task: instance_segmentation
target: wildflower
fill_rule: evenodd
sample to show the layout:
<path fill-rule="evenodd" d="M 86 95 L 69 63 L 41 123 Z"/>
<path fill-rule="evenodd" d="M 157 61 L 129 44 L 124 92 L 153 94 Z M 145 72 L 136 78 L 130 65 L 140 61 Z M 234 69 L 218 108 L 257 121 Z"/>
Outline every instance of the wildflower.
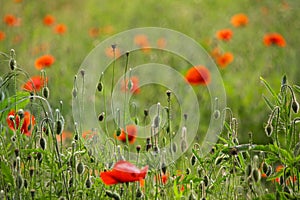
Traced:
<path fill-rule="evenodd" d="M 232 16 L 231 20 L 231 24 L 236 27 L 246 26 L 248 24 L 249 20 L 247 16 L 248 15 L 242 14 L 244 13 L 241 13 L 237 14 L 233 16 Z"/>
<path fill-rule="evenodd" d="M 217 47 L 215 47 L 212 51 L 211 53 L 210 53 L 213 58 L 217 58 L 222 55 L 220 49 Z"/>
<path fill-rule="evenodd" d="M 209 70 L 206 67 L 202 66 L 198 65 L 200 66 L 195 66 L 189 69 L 186 74 L 185 77 L 188 82 L 192 85 L 208 85 L 210 83 L 210 79 L 211 79 Z"/>
<path fill-rule="evenodd" d="M 0 41 L 4 40 L 6 36 L 6 34 L 2 31 L 0 29 Z"/>
<path fill-rule="evenodd" d="M 266 46 L 276 45 L 280 47 L 284 47 L 286 46 L 286 42 L 284 38 L 281 34 L 277 33 L 268 33 L 267 35 L 266 33 L 263 39 L 263 42 L 265 45 Z"/>
<path fill-rule="evenodd" d="M 161 180 L 164 185 L 167 184 L 169 176 L 166 174 L 162 173 L 161 176 Z"/>
<path fill-rule="evenodd" d="M 89 139 L 93 138 L 96 134 L 96 132 L 91 130 L 86 130 L 88 131 L 84 131 L 82 134 L 82 138 L 85 139 Z"/>
<path fill-rule="evenodd" d="M 90 37 L 93 38 L 94 38 L 98 37 L 100 32 L 99 28 L 95 27 L 91 27 L 93 28 L 90 28 L 88 32 Z"/>
<path fill-rule="evenodd" d="M 148 37 L 146 35 L 140 34 L 141 35 L 136 35 L 134 38 L 134 43 L 139 46 L 141 47 L 145 46 L 149 46 Z"/>
<path fill-rule="evenodd" d="M 216 60 L 218 64 L 221 68 L 224 68 L 234 60 L 234 57 L 232 53 L 228 52 L 225 53 L 216 58 Z"/>
<path fill-rule="evenodd" d="M 65 33 L 67 30 L 67 28 L 65 24 L 57 24 L 54 28 L 54 32 L 61 35 L 65 34 Z"/>
<path fill-rule="evenodd" d="M 6 14 L 8 15 L 5 15 L 3 20 L 5 24 L 7 24 L 9 26 L 16 26 L 20 25 L 20 19 L 15 16 L 11 14 Z"/>
<path fill-rule="evenodd" d="M 124 85 L 124 81 L 122 85 L 122 90 L 125 91 L 125 90 L 127 91 L 129 90 L 132 94 L 136 94 L 140 93 L 139 83 L 139 79 L 137 77 L 133 76 L 130 79 L 130 81 L 126 80 L 125 84 Z M 126 84 L 126 88 L 125 86 Z"/>
<path fill-rule="evenodd" d="M 233 33 L 231 29 L 224 29 L 217 31 L 216 36 L 219 40 L 222 40 L 227 42 L 230 41 L 233 35 Z"/>
<path fill-rule="evenodd" d="M 43 24 L 47 26 L 50 26 L 54 24 L 55 22 L 55 18 L 51 15 L 47 14 L 49 15 L 46 15 L 43 19 Z"/>
<path fill-rule="evenodd" d="M 54 63 L 55 59 L 52 55 L 44 55 L 36 59 L 35 64 L 36 69 L 40 70 L 46 67 L 49 67 Z"/>
<path fill-rule="evenodd" d="M 24 90 L 31 92 L 38 91 L 44 86 L 44 82 L 46 81 L 47 83 L 48 79 L 44 80 L 45 79 L 40 76 L 35 76 L 31 77 L 25 84 L 23 84 L 21 88 Z"/>
<path fill-rule="evenodd" d="M 56 138 L 58 142 L 61 142 L 61 138 L 62 139 L 62 143 L 67 143 L 68 140 L 70 142 L 72 138 L 72 134 L 73 135 L 71 132 L 67 131 L 63 131 L 61 135 L 56 135 Z"/>
<path fill-rule="evenodd" d="M 107 185 L 111 185 L 121 183 L 133 182 L 138 181 L 145 179 L 148 169 L 148 165 L 141 169 L 138 169 L 136 166 L 131 163 L 127 161 L 121 160 L 116 163 L 111 171 L 107 171 L 103 172 L 100 173 L 100 177 L 105 184 Z"/>
<path fill-rule="evenodd" d="M 127 125 L 126 128 L 126 132 L 122 129 L 121 128 L 121 132 L 119 136 L 118 135 L 117 137 L 115 133 L 115 138 L 116 136 L 117 138 L 117 139 L 125 143 L 126 141 L 126 135 L 128 135 L 128 140 L 130 144 L 133 144 L 135 142 L 137 134 L 137 129 L 135 125 Z"/>
<path fill-rule="evenodd" d="M 9 112 L 7 117 L 6 120 L 8 125 L 11 130 L 14 130 L 19 129 L 20 123 L 21 120 L 22 125 L 21 130 L 20 128 L 21 133 L 27 135 L 25 136 L 30 136 L 32 131 L 35 124 L 35 117 L 27 111 L 24 112 L 24 116 L 23 119 L 20 120 L 20 119 L 19 114 L 18 116 L 14 110 L 13 110 Z"/>
<path fill-rule="evenodd" d="M 106 48 L 105 52 L 106 56 L 110 58 L 115 58 L 113 57 L 119 58 L 121 56 L 121 52 L 119 48 L 114 48 L 114 51 L 113 48 L 109 47 L 110 48 Z"/>
<path fill-rule="evenodd" d="M 165 48 L 167 43 L 165 38 L 159 38 L 157 41 L 157 47 L 162 49 Z"/>

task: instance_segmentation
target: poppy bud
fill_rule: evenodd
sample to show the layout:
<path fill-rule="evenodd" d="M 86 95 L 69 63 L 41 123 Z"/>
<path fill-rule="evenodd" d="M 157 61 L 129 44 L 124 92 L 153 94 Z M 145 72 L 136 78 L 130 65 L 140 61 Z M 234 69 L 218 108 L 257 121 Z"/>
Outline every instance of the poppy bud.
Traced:
<path fill-rule="evenodd" d="M 16 185 L 18 189 L 21 189 L 23 187 L 23 183 L 24 183 L 23 179 L 20 173 L 19 173 L 16 178 Z"/>
<path fill-rule="evenodd" d="M 166 93 L 167 97 L 170 98 L 172 92 L 169 90 L 167 90 Z"/>
<path fill-rule="evenodd" d="M 152 144 L 150 143 L 148 144 L 146 144 L 146 149 L 147 153 L 152 147 Z"/>
<path fill-rule="evenodd" d="M 59 135 L 61 134 L 63 130 L 63 125 L 64 127 L 62 120 L 58 120 L 57 122 L 56 120 L 56 134 Z"/>
<path fill-rule="evenodd" d="M 205 187 L 207 187 L 209 183 L 209 179 L 207 175 L 206 174 L 203 178 L 203 180 Z"/>
<path fill-rule="evenodd" d="M 190 161 L 191 165 L 194 166 L 196 162 L 196 156 L 194 155 L 192 155 Z"/>
<path fill-rule="evenodd" d="M 40 145 L 40 146 L 44 151 L 46 147 L 46 142 L 45 138 L 41 137 L 39 141 Z"/>
<path fill-rule="evenodd" d="M 34 167 L 32 167 L 34 166 L 30 167 L 29 172 L 30 177 L 32 177 L 34 173 Z"/>
<path fill-rule="evenodd" d="M 20 119 L 22 120 L 24 117 L 24 110 L 23 109 L 19 109 L 17 113 Z"/>
<path fill-rule="evenodd" d="M 85 73 L 85 71 L 86 70 L 82 69 L 80 71 L 81 76 L 84 77 Z"/>
<path fill-rule="evenodd" d="M 34 93 L 32 92 L 30 92 L 30 99 L 29 97 L 31 103 L 32 102 L 34 101 Z"/>
<path fill-rule="evenodd" d="M 90 178 L 89 176 L 86 180 L 85 184 L 86 186 L 86 188 L 91 188 L 92 183 Z"/>
<path fill-rule="evenodd" d="M 139 187 L 136 192 L 136 197 L 137 199 L 141 199 L 143 197 L 143 193 L 140 189 Z"/>
<path fill-rule="evenodd" d="M 11 58 L 9 62 L 10 69 L 12 70 L 12 71 L 16 68 L 17 64 L 16 60 L 13 58 Z"/>
<path fill-rule="evenodd" d="M 97 89 L 100 93 L 101 92 L 103 88 L 103 86 L 102 82 L 98 82 Z"/>
<path fill-rule="evenodd" d="M 273 127 L 271 123 L 268 123 L 266 127 L 265 128 L 265 132 L 268 137 L 270 137 L 271 136 L 273 131 Z"/>
<path fill-rule="evenodd" d="M 130 79 L 127 84 L 127 87 L 130 92 L 133 87 L 133 83 L 131 79 Z"/>
<path fill-rule="evenodd" d="M 248 164 L 245 171 L 246 175 L 246 177 L 249 177 L 252 173 L 252 168 L 251 164 Z"/>
<path fill-rule="evenodd" d="M 16 157 L 20 156 L 19 155 L 19 149 L 15 149 L 14 152 Z"/>
<path fill-rule="evenodd" d="M 144 111 L 144 115 L 146 118 L 149 114 L 149 112 L 146 108 Z"/>
<path fill-rule="evenodd" d="M 254 170 L 253 168 L 252 174 L 253 180 L 256 182 L 260 181 L 261 175 L 260 171 L 256 168 Z"/>
<path fill-rule="evenodd" d="M 16 157 L 16 168 L 18 172 L 20 171 L 21 161 L 20 162 L 20 157 L 18 157 L 20 156 Z"/>
<path fill-rule="evenodd" d="M 238 150 L 237 149 L 233 147 L 233 148 L 230 149 L 229 154 L 229 155 L 234 156 L 236 156 L 238 154 Z"/>
<path fill-rule="evenodd" d="M 182 138 L 180 146 L 181 147 L 181 151 L 184 152 L 186 151 L 187 147 L 187 142 L 184 138 L 183 140 Z"/>
<path fill-rule="evenodd" d="M 268 176 L 272 174 L 273 170 L 271 165 L 268 165 L 268 170 L 267 168 L 266 175 Z"/>
<path fill-rule="evenodd" d="M 299 109 L 299 103 L 294 99 L 293 98 L 292 105 L 292 110 L 295 112 L 293 113 L 298 113 Z"/>
<path fill-rule="evenodd" d="M 268 164 L 264 162 L 262 162 L 261 166 L 262 172 L 266 174 L 268 170 Z"/>
<path fill-rule="evenodd" d="M 119 126 L 116 132 L 116 136 L 119 137 L 121 133 L 121 128 Z"/>
<path fill-rule="evenodd" d="M 215 160 L 215 165 L 218 165 L 222 162 L 223 158 L 222 156 L 218 156 Z"/>
<path fill-rule="evenodd" d="M 282 86 L 287 84 L 287 78 L 285 74 L 282 78 L 281 85 Z"/>
<path fill-rule="evenodd" d="M 72 91 L 72 95 L 74 99 L 75 98 L 77 97 L 77 89 L 74 87 Z"/>
<path fill-rule="evenodd" d="M 28 183 L 27 179 L 24 179 L 24 185 L 23 183 L 25 189 L 26 188 L 28 187 Z"/>
<path fill-rule="evenodd" d="M 104 120 L 105 114 L 104 112 L 103 112 L 99 114 L 98 119 L 100 122 Z"/>
<path fill-rule="evenodd" d="M 69 187 L 70 189 L 73 185 L 73 177 L 70 177 L 69 182 Z"/>
<path fill-rule="evenodd" d="M 50 92 L 48 87 L 43 87 L 42 92 L 43 97 L 47 99 L 49 98 L 49 94 Z"/>
<path fill-rule="evenodd" d="M 76 169 L 78 174 L 82 174 L 84 171 L 84 166 L 82 162 L 79 162 L 77 165 Z"/>
<path fill-rule="evenodd" d="M 30 191 L 31 197 L 33 200 L 35 197 L 35 191 L 36 193 L 35 189 L 31 189 Z"/>
<path fill-rule="evenodd" d="M 214 115 L 213 113 L 215 119 L 218 119 L 219 118 L 221 114 L 219 110 L 218 109 L 214 111 Z"/>
<path fill-rule="evenodd" d="M 141 146 L 139 145 L 137 145 L 136 148 L 137 153 L 139 153 L 140 152 Z"/>
<path fill-rule="evenodd" d="M 164 175 L 165 173 L 166 175 L 167 167 L 165 163 L 164 161 L 161 166 L 161 169 Z"/>
<path fill-rule="evenodd" d="M 191 173 L 191 169 L 189 168 L 187 168 L 186 171 L 186 175 L 189 175 Z"/>
<path fill-rule="evenodd" d="M 134 120 L 134 121 L 137 126 L 139 124 L 139 120 L 136 116 Z"/>
<path fill-rule="evenodd" d="M 172 144 L 172 150 L 175 154 L 177 151 L 177 145 L 174 141 Z"/>
<path fill-rule="evenodd" d="M 41 152 L 37 152 L 36 157 L 36 158 L 41 164 L 42 160 L 42 153 Z"/>
<path fill-rule="evenodd" d="M 197 199 L 194 193 L 195 192 L 191 192 L 189 196 L 189 200 L 196 200 Z"/>
<path fill-rule="evenodd" d="M 115 48 L 116 50 L 117 45 L 118 44 L 112 44 L 111 46 L 114 52 Z"/>

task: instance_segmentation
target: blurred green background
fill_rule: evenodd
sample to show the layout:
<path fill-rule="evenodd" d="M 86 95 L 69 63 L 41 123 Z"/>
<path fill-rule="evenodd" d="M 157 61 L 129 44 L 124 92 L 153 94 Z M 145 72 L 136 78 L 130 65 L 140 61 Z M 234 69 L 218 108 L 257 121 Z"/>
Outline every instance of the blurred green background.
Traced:
<path fill-rule="evenodd" d="M 222 75 L 227 95 L 227 104 L 232 110 L 239 123 L 239 137 L 241 142 L 247 142 L 249 131 L 253 132 L 254 140 L 260 143 L 269 142 L 264 135 L 263 123 L 267 121 L 269 111 L 262 98 L 262 94 L 267 92 L 260 82 L 259 76 L 263 77 L 279 92 L 281 77 L 286 74 L 290 84 L 300 84 L 299 74 L 300 36 L 300 0 L 221 0 L 211 1 L 207 0 L 181 1 L 177 0 L 115 1 L 98 0 L 80 1 L 76 0 L 70 1 L 59 0 L 51 1 L 41 0 L 37 1 L 21 0 L 0 0 L 0 31 L 5 32 L 5 38 L 0 41 L 0 51 L 9 53 L 10 49 L 15 49 L 17 62 L 32 75 L 39 75 L 39 71 L 35 69 L 34 62 L 40 55 L 51 54 L 57 59 L 52 67 L 46 70 L 49 78 L 50 102 L 54 108 L 58 107 L 61 99 L 64 103 L 63 113 L 66 119 L 66 129 L 72 130 L 73 125 L 72 116 L 72 94 L 73 80 L 83 60 L 96 45 L 113 34 L 134 28 L 151 26 L 168 28 L 184 33 L 197 41 L 210 53 L 213 48 L 213 44 L 217 44 L 223 51 L 231 51 L 234 56 L 234 61 L 225 68 L 220 70 Z M 287 44 L 285 48 L 275 47 L 266 47 L 263 43 L 263 35 L 270 32 L 279 32 L 285 39 Z M 64 23 L 68 30 L 62 35 L 55 34 L 52 27 L 44 26 L 43 19 L 46 14 L 54 15 L 56 24 Z M 249 22 L 246 27 L 236 28 L 230 24 L 231 17 L 238 13 L 245 13 L 249 18 Z M 229 27 L 233 32 L 233 38 L 228 42 L 216 41 L 215 36 L 216 31 Z M 20 19 L 20 25 L 11 27 L 6 25 L 2 19 L 8 14 L 12 14 Z M 0 75 L 9 71 L 8 60 L 1 59 L 0 64 Z M 18 81 L 21 86 L 26 80 L 21 77 Z"/>

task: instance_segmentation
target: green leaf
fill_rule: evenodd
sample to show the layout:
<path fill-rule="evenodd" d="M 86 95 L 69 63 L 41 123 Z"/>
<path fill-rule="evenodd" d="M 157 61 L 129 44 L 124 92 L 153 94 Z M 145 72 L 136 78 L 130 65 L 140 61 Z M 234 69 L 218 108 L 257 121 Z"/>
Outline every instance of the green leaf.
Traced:
<path fill-rule="evenodd" d="M 270 102 L 268 98 L 263 95 L 262 96 L 263 98 L 268 107 L 272 110 L 274 107 L 274 105 Z"/>
<path fill-rule="evenodd" d="M 300 93 L 300 86 L 296 85 L 293 85 L 293 87 L 295 90 L 296 91 L 299 93 Z"/>
<path fill-rule="evenodd" d="M 271 87 L 266 80 L 261 77 L 260 78 L 260 79 L 267 89 L 275 99 L 278 104 L 280 103 L 278 96 L 276 93 Z"/>
<path fill-rule="evenodd" d="M 2 161 L 0 165 L 1 169 L 1 173 L 3 174 L 4 178 L 4 180 L 12 185 L 14 185 L 14 181 L 10 168 L 3 162 Z"/>
<path fill-rule="evenodd" d="M 5 99 L 0 104 L 0 111 L 2 116 L 6 116 L 9 112 L 10 110 L 15 109 L 15 102 L 17 102 L 16 108 L 17 110 L 22 108 L 23 109 L 30 103 L 30 99 L 27 97 L 29 97 L 29 93 L 24 91 L 20 91 L 15 95 L 11 96 Z"/>

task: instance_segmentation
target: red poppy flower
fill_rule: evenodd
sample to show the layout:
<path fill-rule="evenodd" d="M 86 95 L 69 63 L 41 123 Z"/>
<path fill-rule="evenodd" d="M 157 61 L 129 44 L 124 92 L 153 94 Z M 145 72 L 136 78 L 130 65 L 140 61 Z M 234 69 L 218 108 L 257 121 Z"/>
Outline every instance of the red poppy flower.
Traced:
<path fill-rule="evenodd" d="M 9 26 L 16 26 L 20 25 L 20 19 L 15 16 L 11 14 L 6 14 L 8 15 L 5 15 L 3 20 L 5 24 L 7 24 Z"/>
<path fill-rule="evenodd" d="M 61 142 L 61 138 L 62 139 L 62 143 L 65 143 L 63 144 L 71 142 L 73 134 L 71 132 L 67 131 L 63 131 L 61 135 L 56 135 L 56 138 L 58 142 Z"/>
<path fill-rule="evenodd" d="M 248 15 L 246 15 L 242 13 L 238 14 L 237 14 L 233 16 L 232 16 L 231 20 L 231 24 L 236 27 L 246 26 L 247 25 L 249 20 L 247 16 Z"/>
<path fill-rule="evenodd" d="M 233 35 L 233 33 L 231 29 L 225 29 L 217 31 L 216 36 L 219 40 L 228 41 L 226 42 L 230 41 Z"/>
<path fill-rule="evenodd" d="M 35 64 L 36 69 L 40 70 L 46 67 L 49 67 L 54 63 L 55 59 L 52 55 L 44 55 L 36 59 Z"/>
<path fill-rule="evenodd" d="M 0 31 L 0 41 L 4 40 L 6 36 L 4 32 L 2 31 Z"/>
<path fill-rule="evenodd" d="M 35 117 L 27 111 L 25 111 L 24 114 L 23 119 L 22 117 L 21 122 L 22 126 L 20 130 L 22 134 L 25 134 L 26 136 L 30 136 L 32 131 L 35 124 Z M 9 112 L 7 117 L 6 120 L 8 125 L 11 130 L 19 129 L 20 123 L 20 118 L 18 114 L 16 114 L 14 110 L 13 110 Z"/>
<path fill-rule="evenodd" d="M 168 175 L 167 174 L 163 174 L 162 172 L 161 179 L 163 184 L 166 184 L 168 180 Z"/>
<path fill-rule="evenodd" d="M 61 35 L 65 34 L 65 33 L 67 30 L 67 28 L 65 24 L 57 24 L 54 28 L 54 32 Z"/>
<path fill-rule="evenodd" d="M 139 169 L 134 165 L 127 161 L 119 161 L 116 163 L 111 171 L 105 171 L 100 173 L 100 176 L 103 182 L 107 185 L 111 185 L 121 183 L 132 182 L 139 181 L 146 178 L 145 177 L 146 175 L 148 170 L 148 166 L 143 167 L 145 168 Z"/>
<path fill-rule="evenodd" d="M 126 143 L 126 136 L 128 133 L 128 140 L 130 144 L 133 144 L 135 142 L 137 134 L 137 129 L 135 125 L 127 125 L 126 128 L 126 133 L 122 128 L 121 133 L 119 136 L 114 136 L 118 138 L 117 139 L 125 143 Z"/>
<path fill-rule="evenodd" d="M 141 35 L 136 35 L 134 38 L 134 43 L 139 46 L 143 47 L 144 46 L 149 46 L 148 37 L 146 35 L 140 34 Z"/>
<path fill-rule="evenodd" d="M 46 15 L 43 20 L 44 25 L 49 26 L 53 25 L 55 22 L 55 18 L 51 15 Z"/>
<path fill-rule="evenodd" d="M 224 68 L 234 60 L 234 57 L 232 53 L 228 52 L 224 53 L 224 54 L 217 57 L 216 60 L 218 64 L 221 68 Z"/>
<path fill-rule="evenodd" d="M 133 76 L 130 79 L 130 83 L 127 79 L 126 82 L 126 88 L 124 82 L 123 82 L 122 86 L 122 90 L 124 91 L 128 91 L 129 87 L 131 87 L 130 90 L 131 93 L 136 94 L 140 93 L 139 83 L 139 79 L 137 77 Z"/>
<path fill-rule="evenodd" d="M 191 68 L 187 71 L 187 72 L 185 76 L 186 80 L 192 85 L 208 85 L 210 83 L 210 79 L 211 79 L 209 70 L 206 67 L 202 66 L 195 66 Z"/>
<path fill-rule="evenodd" d="M 24 84 L 23 84 L 21 88 L 24 90 L 31 92 L 38 91 L 44 86 L 44 79 L 42 77 L 38 76 L 34 76 L 32 77 Z M 46 82 L 48 81 L 46 78 Z"/>
<path fill-rule="evenodd" d="M 269 33 L 264 36 L 263 41 L 266 46 L 276 45 L 280 47 L 284 47 L 286 46 L 286 42 L 284 38 L 281 34 L 277 33 Z"/>
<path fill-rule="evenodd" d="M 90 28 L 88 32 L 90 37 L 93 38 L 94 38 L 98 37 L 100 33 L 100 29 L 96 27 L 91 27 L 93 28 Z"/>

